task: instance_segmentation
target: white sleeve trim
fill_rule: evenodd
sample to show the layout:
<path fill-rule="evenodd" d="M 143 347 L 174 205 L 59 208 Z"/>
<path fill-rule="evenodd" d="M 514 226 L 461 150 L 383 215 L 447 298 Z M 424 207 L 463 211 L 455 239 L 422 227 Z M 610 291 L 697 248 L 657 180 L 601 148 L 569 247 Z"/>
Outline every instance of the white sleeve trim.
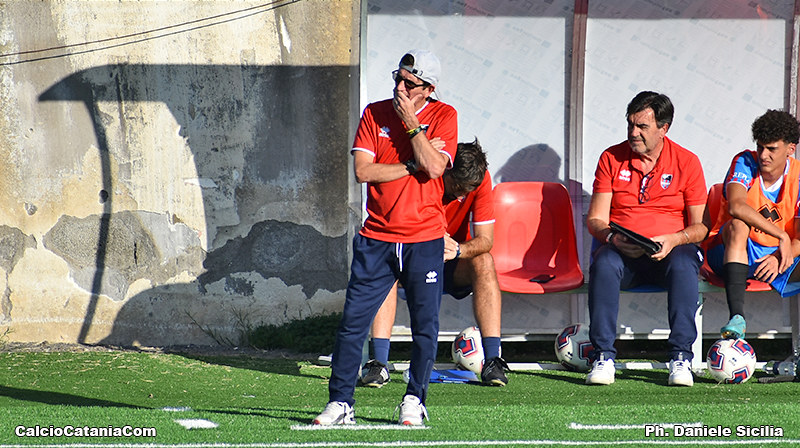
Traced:
<path fill-rule="evenodd" d="M 452 168 L 453 166 L 453 161 L 451 155 L 447 152 L 443 150 L 440 150 L 439 152 L 446 155 L 448 158 L 448 168 Z"/>
<path fill-rule="evenodd" d="M 364 152 L 371 155 L 374 159 L 375 155 L 376 154 L 372 151 L 368 149 L 359 147 L 354 147 L 351 149 L 351 153 L 355 153 L 353 152 L 358 151 Z"/>

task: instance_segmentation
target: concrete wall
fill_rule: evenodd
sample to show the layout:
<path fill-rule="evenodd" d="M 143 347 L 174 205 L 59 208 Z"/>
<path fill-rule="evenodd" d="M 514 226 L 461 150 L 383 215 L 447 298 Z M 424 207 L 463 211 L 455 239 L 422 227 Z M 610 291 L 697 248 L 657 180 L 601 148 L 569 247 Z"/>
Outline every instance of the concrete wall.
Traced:
<path fill-rule="evenodd" d="M 0 334 L 9 340 L 154 345 L 236 343 L 242 326 L 274 323 L 340 310 L 347 281 L 350 238 L 358 221 L 359 193 L 351 186 L 349 149 L 357 111 L 360 1 L 316 0 L 269 2 L 213 1 L 61 1 L 3 2 L 0 17 Z"/>

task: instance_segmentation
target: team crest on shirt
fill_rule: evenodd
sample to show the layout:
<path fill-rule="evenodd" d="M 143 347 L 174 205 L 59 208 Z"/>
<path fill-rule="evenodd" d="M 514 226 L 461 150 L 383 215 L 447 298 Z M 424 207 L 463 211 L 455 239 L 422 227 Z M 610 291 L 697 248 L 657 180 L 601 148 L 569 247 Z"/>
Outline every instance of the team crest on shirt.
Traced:
<path fill-rule="evenodd" d="M 671 183 L 673 178 L 673 174 L 662 174 L 660 184 L 662 189 L 667 189 Z"/>
<path fill-rule="evenodd" d="M 630 182 L 631 180 L 631 171 L 626 169 L 624 169 L 620 171 L 619 176 L 619 180 L 625 182 Z"/>
<path fill-rule="evenodd" d="M 387 126 L 383 126 L 385 127 L 381 127 L 380 130 L 379 137 L 390 138 L 389 133 L 389 127 Z"/>

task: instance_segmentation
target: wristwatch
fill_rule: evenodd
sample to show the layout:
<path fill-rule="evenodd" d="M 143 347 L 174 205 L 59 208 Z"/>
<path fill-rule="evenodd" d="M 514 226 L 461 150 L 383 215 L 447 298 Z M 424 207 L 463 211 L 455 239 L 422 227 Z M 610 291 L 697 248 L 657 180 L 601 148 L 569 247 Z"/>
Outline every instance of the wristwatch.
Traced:
<path fill-rule="evenodd" d="M 404 162 L 406 169 L 410 175 L 414 175 L 418 170 L 418 168 L 415 160 L 411 159 Z"/>

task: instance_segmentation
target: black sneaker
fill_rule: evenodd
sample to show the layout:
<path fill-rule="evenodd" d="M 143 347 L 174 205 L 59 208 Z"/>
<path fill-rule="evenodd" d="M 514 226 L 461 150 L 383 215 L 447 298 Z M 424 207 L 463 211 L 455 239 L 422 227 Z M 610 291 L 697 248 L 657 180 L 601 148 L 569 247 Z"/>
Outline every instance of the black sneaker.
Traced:
<path fill-rule="evenodd" d="M 489 360 L 484 366 L 481 372 L 481 378 L 483 383 L 487 385 L 503 386 L 507 385 L 508 381 L 505 371 L 510 369 L 505 361 L 501 357 L 496 357 Z"/>
<path fill-rule="evenodd" d="M 361 383 L 365 386 L 370 387 L 379 388 L 390 381 L 390 375 L 387 366 L 376 360 L 370 360 L 362 369 Z"/>

